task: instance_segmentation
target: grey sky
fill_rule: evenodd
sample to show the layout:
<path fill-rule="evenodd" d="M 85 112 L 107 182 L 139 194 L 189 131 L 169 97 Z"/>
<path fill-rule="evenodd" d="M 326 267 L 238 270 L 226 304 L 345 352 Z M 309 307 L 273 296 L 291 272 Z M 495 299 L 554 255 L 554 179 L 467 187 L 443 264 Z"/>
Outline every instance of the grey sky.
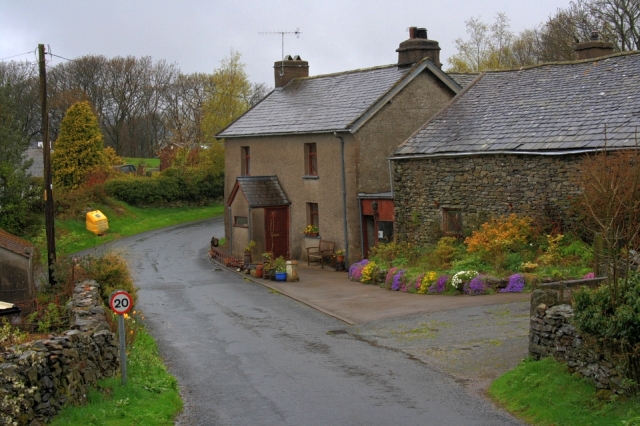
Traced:
<path fill-rule="evenodd" d="M 510 19 L 513 33 L 539 25 L 560 7 L 566 7 L 570 0 L 541 0 L 533 1 L 511 0 L 452 0 L 439 2 L 414 0 L 381 1 L 369 0 L 275 0 L 271 1 L 239 0 L 101 0 L 40 0 L 0 0 L 0 59 L 35 50 L 38 43 L 48 44 L 54 54 L 69 58 L 90 54 L 99 54 L 107 56 L 151 56 L 154 60 L 163 59 L 177 64 L 183 72 L 212 72 L 233 49 L 240 52 L 251 81 L 273 85 L 273 62 L 281 58 L 281 35 L 260 35 L 259 32 L 300 30 L 301 36 L 284 35 L 284 54 L 299 55 L 310 64 L 310 76 L 393 63 L 398 59 L 395 50 L 400 42 L 408 38 L 407 27 L 412 26 L 427 27 L 429 39 L 439 40 L 441 49 L 441 60 L 446 68 L 446 59 L 455 52 L 454 39 L 466 37 L 464 21 L 479 15 L 484 22 L 492 22 L 497 12 L 505 12 Z M 19 60 L 32 60 L 36 57 L 32 54 L 13 58 Z M 61 61 L 54 57 L 53 64 Z"/>

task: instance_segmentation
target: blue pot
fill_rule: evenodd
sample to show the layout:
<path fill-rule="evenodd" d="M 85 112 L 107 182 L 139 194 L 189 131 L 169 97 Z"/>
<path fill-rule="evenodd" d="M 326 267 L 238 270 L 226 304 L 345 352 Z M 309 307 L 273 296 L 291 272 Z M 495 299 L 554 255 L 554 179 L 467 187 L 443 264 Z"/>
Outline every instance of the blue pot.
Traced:
<path fill-rule="evenodd" d="M 285 272 L 276 272 L 275 277 L 276 277 L 276 281 L 286 281 L 287 273 Z"/>

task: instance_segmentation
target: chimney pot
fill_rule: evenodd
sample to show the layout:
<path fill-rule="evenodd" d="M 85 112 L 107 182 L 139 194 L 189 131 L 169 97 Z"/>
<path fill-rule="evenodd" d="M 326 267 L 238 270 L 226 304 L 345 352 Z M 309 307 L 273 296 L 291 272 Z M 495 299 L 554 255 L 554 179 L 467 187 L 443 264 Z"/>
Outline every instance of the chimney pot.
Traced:
<path fill-rule="evenodd" d="M 417 27 L 409 27 L 409 38 L 411 39 L 416 38 L 416 33 Z"/>

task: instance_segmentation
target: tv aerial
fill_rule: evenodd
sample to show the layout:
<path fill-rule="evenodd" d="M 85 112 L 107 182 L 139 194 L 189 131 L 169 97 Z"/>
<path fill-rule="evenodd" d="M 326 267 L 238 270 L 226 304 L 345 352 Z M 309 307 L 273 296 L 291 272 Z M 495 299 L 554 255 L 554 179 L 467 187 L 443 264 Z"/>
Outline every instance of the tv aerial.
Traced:
<path fill-rule="evenodd" d="M 292 34 L 296 36 L 298 39 L 301 33 L 298 27 L 295 31 L 279 31 L 263 32 L 259 32 L 260 35 L 279 35 L 281 36 L 282 54 L 282 60 L 284 60 L 284 36 Z"/>

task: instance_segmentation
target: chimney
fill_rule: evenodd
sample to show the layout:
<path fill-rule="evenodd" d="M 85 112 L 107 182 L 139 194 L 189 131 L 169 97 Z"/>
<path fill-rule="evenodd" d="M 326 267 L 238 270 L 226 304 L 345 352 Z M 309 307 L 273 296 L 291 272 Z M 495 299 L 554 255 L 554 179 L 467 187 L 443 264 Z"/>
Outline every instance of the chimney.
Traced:
<path fill-rule="evenodd" d="M 614 53 L 614 44 L 609 42 L 599 41 L 599 35 L 598 31 L 593 31 L 591 35 L 591 40 L 589 41 L 576 44 L 575 49 L 579 60 L 592 59 L 609 55 Z"/>
<path fill-rule="evenodd" d="M 309 69 L 308 62 L 301 60 L 300 56 L 296 55 L 293 59 L 289 54 L 281 61 L 276 61 L 274 64 L 275 88 L 282 87 L 289 83 L 293 78 L 308 77 L 309 75 Z"/>
<path fill-rule="evenodd" d="M 409 66 L 427 57 L 441 69 L 442 65 L 439 60 L 440 47 L 438 41 L 427 39 L 427 32 L 426 28 L 409 27 L 409 32 L 410 38 L 400 43 L 399 47 L 396 51 L 398 52 L 398 66 Z"/>

